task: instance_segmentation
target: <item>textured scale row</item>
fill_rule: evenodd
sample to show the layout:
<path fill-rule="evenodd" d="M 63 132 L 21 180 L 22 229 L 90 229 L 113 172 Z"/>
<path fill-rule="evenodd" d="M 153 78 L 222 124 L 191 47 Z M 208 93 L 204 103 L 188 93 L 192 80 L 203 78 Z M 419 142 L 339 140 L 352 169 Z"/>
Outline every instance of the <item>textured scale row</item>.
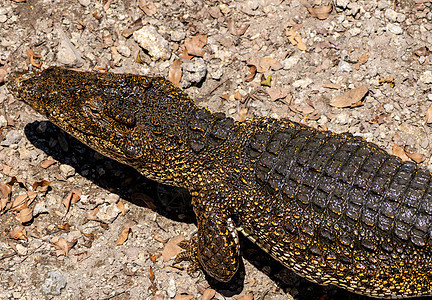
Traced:
<path fill-rule="evenodd" d="M 271 136 L 264 134 L 258 134 L 252 138 L 248 150 L 251 157 L 257 164 L 257 177 L 274 192 L 281 191 L 288 197 L 296 199 L 301 206 L 310 206 L 318 212 L 332 214 L 336 220 L 341 218 L 350 223 L 360 222 L 369 227 L 374 227 L 403 241 L 410 241 L 416 246 L 420 247 L 430 242 L 432 213 L 432 190 L 430 186 L 430 172 L 417 168 L 414 163 L 402 161 L 360 138 L 345 134 L 339 135 L 329 132 L 318 131 L 297 124 L 283 131 L 274 132 Z"/>

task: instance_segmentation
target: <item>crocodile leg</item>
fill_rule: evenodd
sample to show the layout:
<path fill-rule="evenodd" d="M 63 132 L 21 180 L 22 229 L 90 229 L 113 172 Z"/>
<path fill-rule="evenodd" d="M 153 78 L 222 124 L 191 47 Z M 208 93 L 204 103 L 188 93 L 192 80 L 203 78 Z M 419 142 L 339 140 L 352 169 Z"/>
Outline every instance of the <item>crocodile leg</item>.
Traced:
<path fill-rule="evenodd" d="M 239 244 L 237 231 L 234 223 L 225 210 L 217 206 L 217 203 L 223 203 L 218 194 L 210 194 L 204 198 L 193 196 L 192 201 L 197 218 L 198 228 L 197 236 L 190 240 L 182 243 L 180 246 L 186 249 L 176 257 L 175 262 L 188 261 L 192 264 L 188 267 L 188 272 L 194 271 L 200 268 L 204 269 L 206 273 L 219 281 L 226 282 L 230 281 L 237 271 L 239 266 Z M 216 205 L 209 207 L 208 202 Z"/>

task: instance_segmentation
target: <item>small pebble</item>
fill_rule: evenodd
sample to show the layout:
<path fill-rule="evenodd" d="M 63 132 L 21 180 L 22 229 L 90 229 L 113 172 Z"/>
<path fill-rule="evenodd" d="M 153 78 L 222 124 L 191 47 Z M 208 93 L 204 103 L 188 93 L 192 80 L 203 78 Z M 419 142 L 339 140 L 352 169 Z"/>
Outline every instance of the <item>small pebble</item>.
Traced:
<path fill-rule="evenodd" d="M 122 211 L 118 208 L 116 204 L 104 204 L 100 206 L 99 205 L 99 210 L 97 214 L 98 219 L 103 222 L 108 224 L 113 222 L 118 216 Z"/>
<path fill-rule="evenodd" d="M 301 88 L 305 88 L 310 85 L 313 81 L 311 78 L 306 78 L 304 79 L 300 79 L 293 82 L 292 86 L 296 88 L 300 87 Z"/>
<path fill-rule="evenodd" d="M 89 5 L 90 5 L 91 1 L 89 0 L 78 0 L 78 1 L 81 5 L 85 7 Z"/>
<path fill-rule="evenodd" d="M 394 34 L 398 35 L 403 33 L 403 29 L 401 28 L 399 24 L 388 23 L 386 27 L 387 31 L 388 31 Z"/>
<path fill-rule="evenodd" d="M 5 126 L 7 125 L 7 121 L 4 115 L 0 115 L 0 128 Z"/>
<path fill-rule="evenodd" d="M 72 166 L 65 164 L 61 164 L 59 167 L 61 173 L 63 177 L 68 178 L 75 175 L 75 168 L 72 167 Z"/>
<path fill-rule="evenodd" d="M 421 147 L 425 149 L 429 146 L 429 140 L 426 138 L 422 139 L 421 139 L 419 144 L 420 144 Z"/>
<path fill-rule="evenodd" d="M 185 39 L 186 35 L 186 33 L 184 31 L 176 30 L 172 32 L 171 33 L 171 40 L 177 42 L 179 42 Z"/>
<path fill-rule="evenodd" d="M 428 84 L 432 83 L 432 71 L 428 70 L 429 71 L 426 71 L 420 76 L 419 81 L 424 83 Z"/>
<path fill-rule="evenodd" d="M 346 9 L 349 3 L 349 0 L 336 0 L 336 6 L 342 8 L 342 9 Z"/>
<path fill-rule="evenodd" d="M 65 288 L 67 283 L 61 272 L 56 270 L 57 271 L 52 271 L 47 274 L 47 277 L 41 287 L 42 292 L 46 295 L 53 295 L 51 296 L 59 295 L 61 294 L 61 290 Z"/>
<path fill-rule="evenodd" d="M 81 55 L 72 43 L 67 36 L 62 30 L 58 30 L 59 42 L 57 57 L 59 63 L 65 66 L 72 67 L 81 67 L 84 63 Z"/>
<path fill-rule="evenodd" d="M 380 0 L 379 2 L 378 0 L 378 5 L 377 5 L 379 10 L 382 10 L 387 8 L 388 6 L 389 8 L 389 1 L 385 0 Z"/>
<path fill-rule="evenodd" d="M 40 214 L 43 213 L 48 213 L 48 210 L 46 206 L 46 202 L 42 201 L 41 202 L 37 202 L 33 210 L 33 216 L 35 217 Z"/>
<path fill-rule="evenodd" d="M 398 13 L 392 9 L 390 8 L 386 10 L 384 15 L 385 15 L 386 18 L 393 22 L 396 22 L 397 21 Z"/>
<path fill-rule="evenodd" d="M 170 279 L 167 290 L 166 290 L 168 297 L 173 298 L 176 296 L 177 291 L 176 287 L 176 283 L 174 279 Z"/>
<path fill-rule="evenodd" d="M 133 37 L 135 41 L 139 44 L 141 48 L 145 49 L 151 57 L 155 60 L 165 60 L 171 58 L 171 52 L 168 41 L 166 40 L 160 35 L 155 27 L 151 25 L 149 25 L 141 28 L 133 33 Z"/>
<path fill-rule="evenodd" d="M 394 108 L 393 104 L 389 103 L 385 104 L 384 105 L 384 109 L 387 113 L 391 113 L 392 112 Z"/>
<path fill-rule="evenodd" d="M 349 63 L 342 60 L 340 60 L 337 68 L 337 72 L 351 72 L 352 70 L 352 65 Z"/>
<path fill-rule="evenodd" d="M 12 130 L 7 133 L 5 140 L 3 140 L 0 144 L 2 146 L 12 146 L 10 145 L 17 144 L 22 138 L 22 134 L 17 130 Z"/>
<path fill-rule="evenodd" d="M 206 76 L 207 72 L 207 67 L 203 59 L 201 58 L 196 58 L 182 64 L 183 75 L 182 80 L 182 88 L 187 88 L 193 85 L 193 84 L 197 84 L 201 82 Z"/>
<path fill-rule="evenodd" d="M 123 56 L 126 57 L 130 57 L 131 55 L 131 49 L 125 45 L 121 45 L 117 47 L 118 52 Z"/>
<path fill-rule="evenodd" d="M 16 244 L 16 246 L 15 246 L 19 255 L 26 255 L 28 250 L 28 249 L 21 244 Z"/>

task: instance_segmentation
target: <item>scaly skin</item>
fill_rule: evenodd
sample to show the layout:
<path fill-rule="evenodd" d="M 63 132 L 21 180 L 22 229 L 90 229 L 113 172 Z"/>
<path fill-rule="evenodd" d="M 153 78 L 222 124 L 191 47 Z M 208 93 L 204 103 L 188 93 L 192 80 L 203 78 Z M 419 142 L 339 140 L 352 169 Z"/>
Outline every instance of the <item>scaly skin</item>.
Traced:
<path fill-rule="evenodd" d="M 237 229 L 279 261 L 303 277 L 323 285 L 335 285 L 360 294 L 384 298 L 396 298 L 432 295 L 431 237 L 432 203 L 431 174 L 410 162 L 403 162 L 373 144 L 352 135 L 321 131 L 287 120 L 260 118 L 239 122 L 197 106 L 190 98 L 164 79 L 122 74 L 79 72 L 58 68 L 50 68 L 42 72 L 18 74 L 8 81 L 8 86 L 17 98 L 26 102 L 58 126 L 102 154 L 133 167 L 146 176 L 163 183 L 187 188 L 192 194 L 192 203 L 198 222 L 198 236 L 187 244 L 187 250 L 177 258 L 191 261 L 219 281 L 228 282 L 238 270 L 239 260 Z"/>

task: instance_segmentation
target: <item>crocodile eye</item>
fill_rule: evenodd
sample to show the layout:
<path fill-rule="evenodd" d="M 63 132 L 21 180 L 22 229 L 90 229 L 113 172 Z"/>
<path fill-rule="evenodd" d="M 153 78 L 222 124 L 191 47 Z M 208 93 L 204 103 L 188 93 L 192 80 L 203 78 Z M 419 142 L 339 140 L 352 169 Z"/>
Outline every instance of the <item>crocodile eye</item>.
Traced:
<path fill-rule="evenodd" d="M 134 112 L 129 109 L 126 109 L 123 105 L 119 105 L 120 103 L 115 102 L 111 103 L 104 107 L 103 109 L 104 113 L 117 122 L 124 125 L 129 128 L 135 127 L 136 123 L 136 118 Z"/>

